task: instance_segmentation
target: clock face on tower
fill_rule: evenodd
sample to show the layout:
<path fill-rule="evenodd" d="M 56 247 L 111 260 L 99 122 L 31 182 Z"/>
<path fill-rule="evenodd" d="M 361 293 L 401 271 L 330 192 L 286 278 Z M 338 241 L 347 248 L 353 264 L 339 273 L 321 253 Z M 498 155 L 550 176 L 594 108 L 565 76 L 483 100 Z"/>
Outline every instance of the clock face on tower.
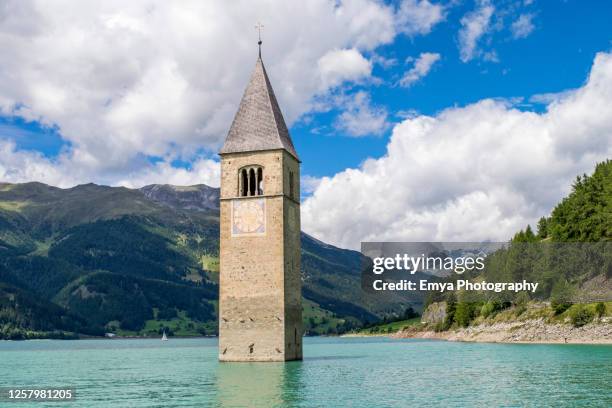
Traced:
<path fill-rule="evenodd" d="M 265 234 L 265 226 L 266 222 L 265 211 L 265 199 L 240 199 L 232 201 L 232 236 L 247 235 L 258 235 Z"/>

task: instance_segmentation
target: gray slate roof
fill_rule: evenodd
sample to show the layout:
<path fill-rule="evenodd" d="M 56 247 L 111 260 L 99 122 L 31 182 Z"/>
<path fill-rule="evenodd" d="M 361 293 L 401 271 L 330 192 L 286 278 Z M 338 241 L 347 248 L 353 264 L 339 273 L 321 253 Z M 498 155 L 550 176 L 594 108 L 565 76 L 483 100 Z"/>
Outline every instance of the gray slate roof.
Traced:
<path fill-rule="evenodd" d="M 299 160 L 277 101 L 261 58 L 259 57 L 232 124 L 220 154 L 279 149 L 284 149 Z"/>

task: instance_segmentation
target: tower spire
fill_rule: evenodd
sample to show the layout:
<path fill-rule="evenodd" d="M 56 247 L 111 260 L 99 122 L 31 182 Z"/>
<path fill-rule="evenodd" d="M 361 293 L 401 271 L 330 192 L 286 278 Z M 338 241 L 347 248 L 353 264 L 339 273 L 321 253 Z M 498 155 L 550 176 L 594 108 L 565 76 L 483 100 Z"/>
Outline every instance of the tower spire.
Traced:
<path fill-rule="evenodd" d="M 258 40 L 259 54 L 259 58 L 261 58 L 261 47 L 262 43 L 261 36 L 261 31 L 264 27 L 264 25 L 259 22 L 255 25 L 255 29 L 258 30 Z"/>
<path fill-rule="evenodd" d="M 284 149 L 299 161 L 285 122 L 263 63 L 262 59 L 258 58 L 249 82 L 246 88 L 224 144 L 219 153 L 223 154 L 269 150 Z"/>

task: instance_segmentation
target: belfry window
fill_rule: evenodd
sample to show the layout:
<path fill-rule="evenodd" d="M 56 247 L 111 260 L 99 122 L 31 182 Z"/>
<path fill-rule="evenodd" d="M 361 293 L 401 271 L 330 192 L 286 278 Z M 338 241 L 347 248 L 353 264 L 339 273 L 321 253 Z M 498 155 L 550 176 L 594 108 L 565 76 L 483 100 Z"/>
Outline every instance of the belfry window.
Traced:
<path fill-rule="evenodd" d="M 291 170 L 289 173 L 289 196 L 294 199 L 294 174 Z"/>
<path fill-rule="evenodd" d="M 248 190 L 248 180 L 247 171 L 246 169 L 242 169 L 240 173 L 241 173 L 240 188 L 240 196 L 247 196 Z"/>
<path fill-rule="evenodd" d="M 263 168 L 260 166 L 247 166 L 240 169 L 238 179 L 239 185 L 238 192 L 241 197 L 251 196 L 264 195 Z"/>
<path fill-rule="evenodd" d="M 249 196 L 254 196 L 256 191 L 256 175 L 255 171 L 252 167 L 249 171 Z"/>
<path fill-rule="evenodd" d="M 262 168 L 258 168 L 257 171 L 257 195 L 263 195 L 263 173 Z"/>

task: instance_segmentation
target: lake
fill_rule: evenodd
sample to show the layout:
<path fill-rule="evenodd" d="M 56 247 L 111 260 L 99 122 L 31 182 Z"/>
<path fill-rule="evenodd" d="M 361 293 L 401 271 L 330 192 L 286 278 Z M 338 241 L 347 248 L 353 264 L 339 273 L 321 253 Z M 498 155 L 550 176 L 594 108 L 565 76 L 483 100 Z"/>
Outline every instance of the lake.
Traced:
<path fill-rule="evenodd" d="M 6 403 L 2 406 L 28 407 L 58 406 L 81 407 L 186 407 L 191 406 L 258 407 L 284 406 L 297 407 L 330 407 L 339 406 L 362 407 L 453 406 L 513 407 L 518 406 L 612 407 L 612 346 L 566 345 L 478 344 L 409 339 L 395 340 L 384 338 L 306 338 L 304 342 L 305 361 L 285 363 L 217 363 L 217 338 L 171 339 L 167 342 L 153 339 L 64 341 L 48 340 L 21 342 L 0 341 L 0 387 L 47 386 L 74 386 L 78 397 L 74 403 Z"/>

